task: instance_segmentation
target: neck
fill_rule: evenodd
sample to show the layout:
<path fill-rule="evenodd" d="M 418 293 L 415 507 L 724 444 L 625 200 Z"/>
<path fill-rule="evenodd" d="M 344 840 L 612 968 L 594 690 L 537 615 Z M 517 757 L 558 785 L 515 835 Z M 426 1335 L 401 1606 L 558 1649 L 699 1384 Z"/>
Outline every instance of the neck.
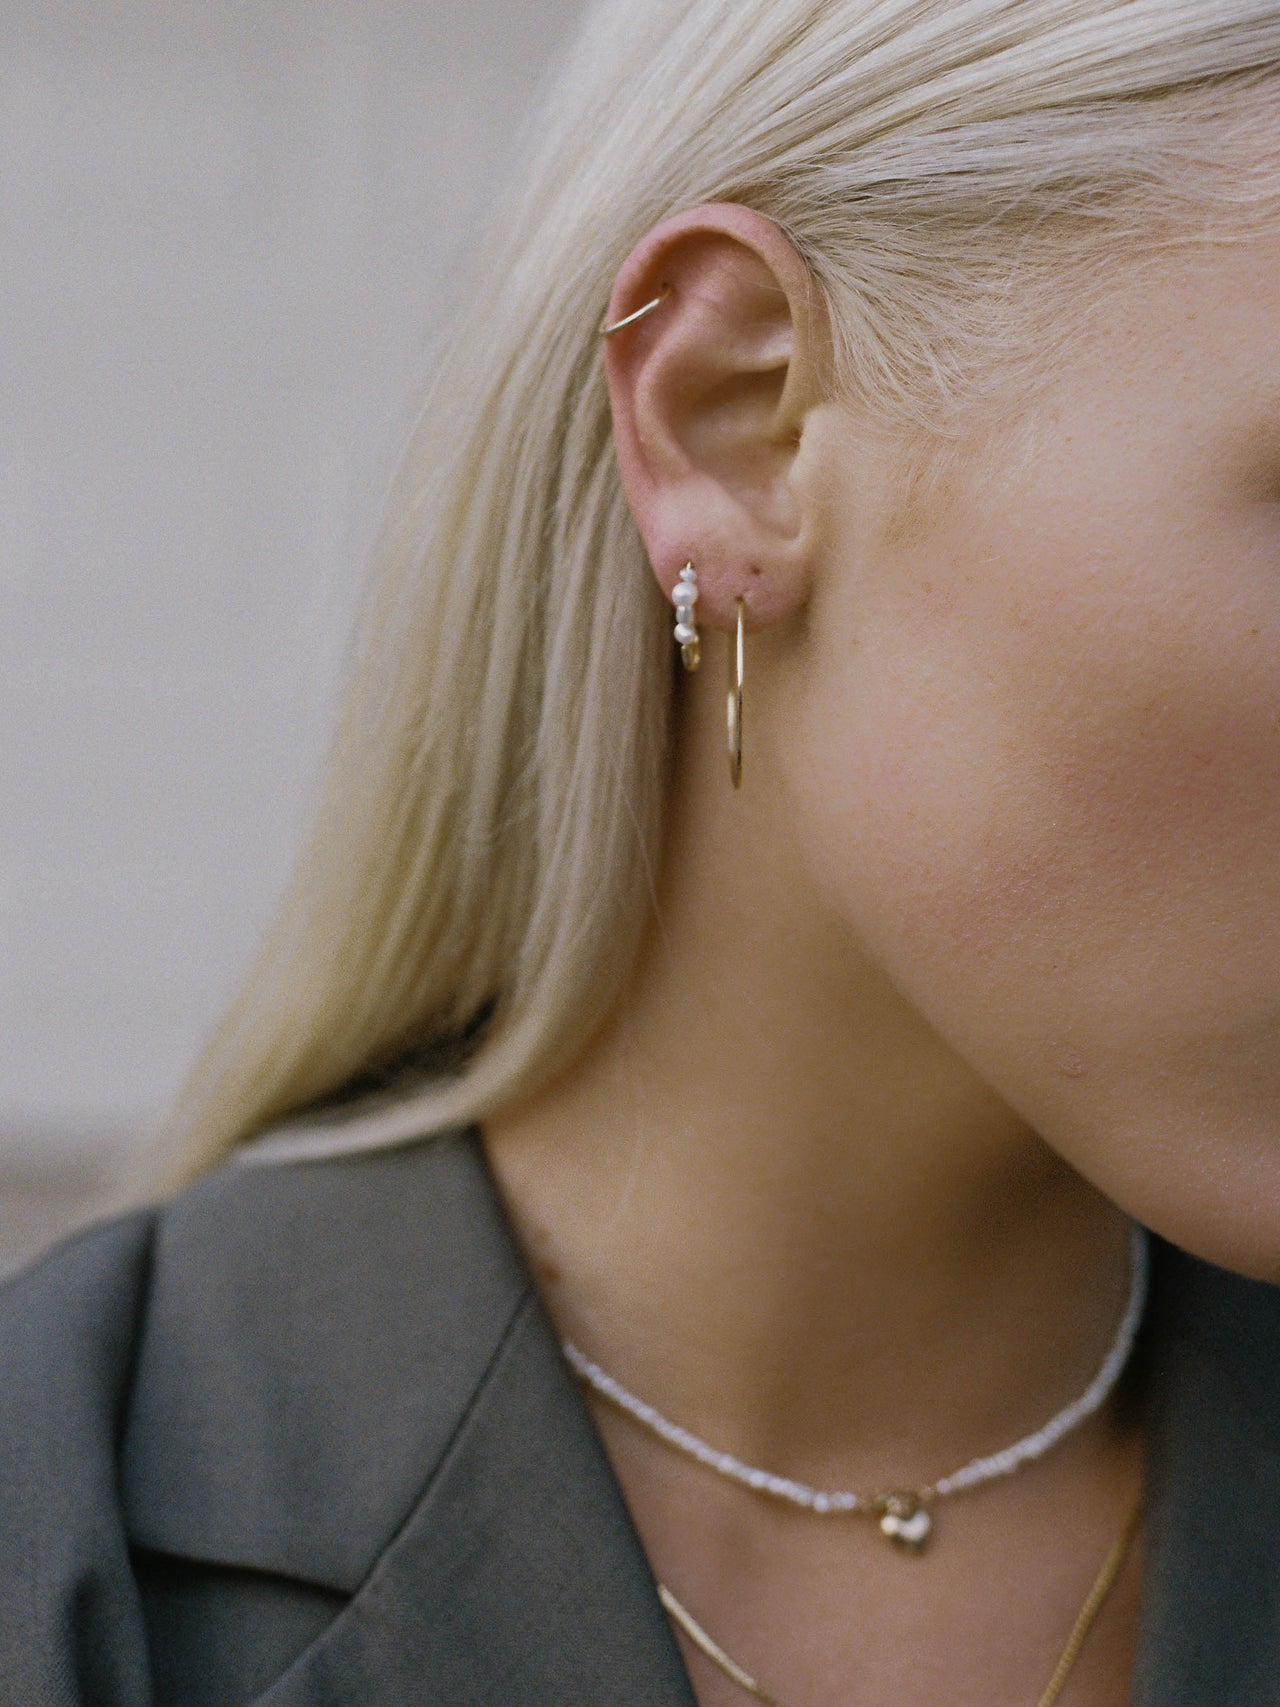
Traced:
<path fill-rule="evenodd" d="M 850 928 L 792 862 L 786 803 L 763 786 L 731 796 L 717 742 L 700 752 L 691 718 L 693 754 L 677 793 L 655 916 L 630 987 L 582 1060 L 536 1097 L 485 1122 L 487 1153 L 540 1289 L 560 1332 L 651 1404 L 730 1453 L 820 1486 L 872 1486 L 925 1482 L 1035 1429 L 1090 1381 L 1115 1330 L 1128 1286 L 1128 1221 L 979 1080 L 893 988 Z"/>

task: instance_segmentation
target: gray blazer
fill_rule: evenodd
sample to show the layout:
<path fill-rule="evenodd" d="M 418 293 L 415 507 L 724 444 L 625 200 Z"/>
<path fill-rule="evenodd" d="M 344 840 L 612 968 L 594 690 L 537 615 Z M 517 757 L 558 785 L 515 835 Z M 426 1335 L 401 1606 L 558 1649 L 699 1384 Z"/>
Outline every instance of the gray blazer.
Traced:
<path fill-rule="evenodd" d="M 269 1168 L 225 1168 L 166 1207 L 118 1219 L 73 1239 L 0 1292 L 0 1703 L 19 1707 L 694 1707 L 690 1685 L 614 1477 L 504 1222 L 473 1131 L 367 1157 Z M 1155 1241 L 1151 1306 L 1143 1334 L 1152 1422 L 1143 1610 L 1134 1707 L 1280 1707 L 1280 1290 L 1223 1273 Z"/>

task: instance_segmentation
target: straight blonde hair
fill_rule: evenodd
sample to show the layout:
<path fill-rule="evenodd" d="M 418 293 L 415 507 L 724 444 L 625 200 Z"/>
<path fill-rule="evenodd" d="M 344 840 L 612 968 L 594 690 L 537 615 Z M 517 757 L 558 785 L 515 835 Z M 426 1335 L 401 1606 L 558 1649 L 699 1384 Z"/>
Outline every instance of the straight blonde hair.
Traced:
<path fill-rule="evenodd" d="M 423 409 L 395 482 L 354 647 L 350 683 L 314 825 L 275 925 L 242 992 L 202 1052 L 160 1146 L 165 1179 L 188 1180 L 264 1131 L 259 1159 L 385 1147 L 474 1119 L 535 1089 L 571 1061 L 624 988 L 652 903 L 661 839 L 675 648 L 614 464 L 597 326 L 617 270 L 636 242 L 666 214 L 711 200 L 744 202 L 779 224 L 806 260 L 833 319 L 837 385 L 926 444 L 958 442 L 961 422 L 1014 371 L 1032 378 L 1070 329 L 1081 286 L 1169 232 L 1238 224 L 1275 200 L 1275 162 L 1258 151 L 1280 68 L 1280 6 L 1255 0 L 608 0 L 590 12 L 476 273 L 475 294 Z"/>

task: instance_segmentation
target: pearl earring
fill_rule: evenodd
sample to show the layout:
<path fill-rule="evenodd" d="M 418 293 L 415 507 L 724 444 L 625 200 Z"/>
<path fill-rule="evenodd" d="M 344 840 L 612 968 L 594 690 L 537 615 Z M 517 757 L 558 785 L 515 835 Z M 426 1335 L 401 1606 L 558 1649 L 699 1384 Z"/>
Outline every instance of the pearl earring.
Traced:
<path fill-rule="evenodd" d="M 692 564 L 688 562 L 682 569 L 672 592 L 677 617 L 674 633 L 675 640 L 680 644 L 682 661 L 687 672 L 697 670 L 700 660 L 700 644 L 695 619 L 694 609 L 698 596 L 697 576 Z"/>

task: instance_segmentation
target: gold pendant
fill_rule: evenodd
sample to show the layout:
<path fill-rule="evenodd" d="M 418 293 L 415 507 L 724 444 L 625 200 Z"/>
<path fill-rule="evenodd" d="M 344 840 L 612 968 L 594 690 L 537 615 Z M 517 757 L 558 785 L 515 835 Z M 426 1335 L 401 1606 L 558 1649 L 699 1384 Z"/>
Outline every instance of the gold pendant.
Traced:
<path fill-rule="evenodd" d="M 897 1492 L 884 1496 L 876 1502 L 881 1511 L 879 1526 L 883 1534 L 905 1551 L 921 1553 L 932 1532 L 932 1519 L 928 1510 L 913 1492 Z"/>

